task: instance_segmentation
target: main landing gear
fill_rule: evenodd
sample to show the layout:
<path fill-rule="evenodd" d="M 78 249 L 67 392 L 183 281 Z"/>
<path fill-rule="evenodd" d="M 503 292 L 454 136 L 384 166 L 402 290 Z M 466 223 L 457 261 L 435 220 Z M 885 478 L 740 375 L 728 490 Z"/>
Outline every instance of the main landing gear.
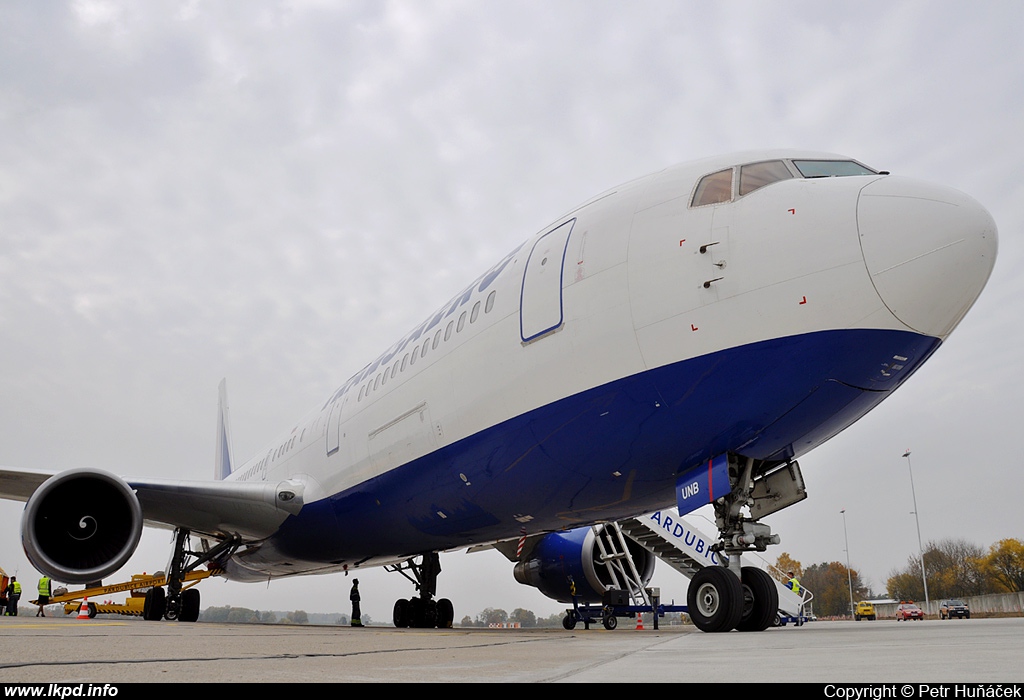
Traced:
<path fill-rule="evenodd" d="M 728 464 L 731 492 L 713 503 L 720 540 L 711 548 L 727 556 L 727 566 L 709 566 L 697 572 L 690 581 L 687 596 L 689 615 L 696 626 L 704 632 L 759 631 L 767 629 L 778 614 L 779 597 L 775 582 L 768 573 L 759 568 L 741 565 L 741 553 L 751 551 L 765 551 L 769 544 L 778 544 L 780 539 L 768 526 L 758 522 L 758 518 L 786 507 L 806 497 L 798 465 L 793 461 L 779 468 L 769 468 L 751 458 L 745 458 L 730 454 Z M 741 511 L 746 506 L 752 517 L 744 516 Z"/>
<path fill-rule="evenodd" d="M 444 598 L 435 601 L 437 576 L 441 570 L 438 553 L 427 553 L 422 556 L 418 565 L 413 558 L 397 565 L 385 568 L 390 571 L 397 571 L 414 583 L 420 595 L 411 599 L 401 599 L 396 601 L 393 612 L 393 622 L 395 627 L 430 628 L 451 628 L 453 623 L 454 613 L 451 601 Z"/>
<path fill-rule="evenodd" d="M 190 531 L 179 527 L 175 532 L 175 543 L 167 576 L 166 593 L 163 587 L 153 586 L 146 594 L 144 602 L 143 615 L 144 620 L 177 620 L 183 622 L 194 622 L 198 620 L 200 609 L 200 591 L 191 587 L 184 589 L 185 575 L 207 562 L 229 554 L 238 547 L 239 540 L 236 536 L 223 541 L 206 552 L 190 551 Z"/>

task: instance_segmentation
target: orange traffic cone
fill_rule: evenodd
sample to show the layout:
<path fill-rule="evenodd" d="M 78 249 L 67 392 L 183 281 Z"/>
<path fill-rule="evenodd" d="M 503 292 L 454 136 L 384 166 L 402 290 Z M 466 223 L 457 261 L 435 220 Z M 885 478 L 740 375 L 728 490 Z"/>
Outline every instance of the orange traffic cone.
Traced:
<path fill-rule="evenodd" d="M 644 629 L 642 617 L 642 613 L 637 613 L 637 621 L 636 630 L 642 631 Z"/>
<path fill-rule="evenodd" d="M 86 596 L 83 600 L 79 608 L 77 619 L 90 619 L 89 615 L 89 611 L 88 600 Z"/>

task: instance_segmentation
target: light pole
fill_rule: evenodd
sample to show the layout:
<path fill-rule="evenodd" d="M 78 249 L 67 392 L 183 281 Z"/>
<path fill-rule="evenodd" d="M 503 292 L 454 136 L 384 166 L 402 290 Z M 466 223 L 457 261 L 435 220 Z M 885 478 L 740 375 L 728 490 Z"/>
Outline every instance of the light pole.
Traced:
<path fill-rule="evenodd" d="M 853 601 L 852 580 L 852 573 L 850 567 L 850 563 L 848 543 L 847 529 L 845 513 L 845 509 L 840 511 L 843 516 L 844 530 L 844 540 L 846 547 L 847 568 L 848 572 L 848 578 L 850 601 L 850 607 L 851 617 L 855 616 L 855 610 Z"/>
<path fill-rule="evenodd" d="M 910 457 L 911 452 L 908 448 L 902 456 L 907 459 L 910 476 L 915 519 L 919 546 L 919 556 L 922 572 L 922 579 L 927 610 L 929 607 L 929 598 L 926 578 L 926 574 L 920 528 L 917 503 L 916 502 L 916 493 L 914 488 L 911 463 Z"/>

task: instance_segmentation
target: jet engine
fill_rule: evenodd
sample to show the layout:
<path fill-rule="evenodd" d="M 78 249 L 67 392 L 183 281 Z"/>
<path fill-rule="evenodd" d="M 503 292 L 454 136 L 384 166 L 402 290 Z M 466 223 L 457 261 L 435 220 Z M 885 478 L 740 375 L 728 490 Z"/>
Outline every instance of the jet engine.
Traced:
<path fill-rule="evenodd" d="M 134 552 L 142 534 L 143 520 L 141 507 L 135 493 L 127 483 L 113 474 L 94 469 L 73 469 L 53 476 L 36 489 L 26 505 L 22 521 L 22 540 L 25 553 L 35 568 L 58 581 L 77 584 L 98 581 L 123 566 Z"/>
<path fill-rule="evenodd" d="M 602 525 L 595 528 L 584 527 L 562 532 L 549 533 L 541 538 L 529 553 L 516 564 L 513 574 L 519 583 L 536 587 L 546 596 L 560 602 L 571 603 L 573 584 L 579 603 L 600 603 L 607 589 L 626 586 L 624 578 L 638 576 L 642 586 L 646 586 L 654 572 L 655 556 L 628 537 L 619 537 L 617 530 Z M 620 551 L 625 543 L 626 556 L 622 558 L 607 555 Z M 616 571 L 615 579 L 611 569 Z"/>

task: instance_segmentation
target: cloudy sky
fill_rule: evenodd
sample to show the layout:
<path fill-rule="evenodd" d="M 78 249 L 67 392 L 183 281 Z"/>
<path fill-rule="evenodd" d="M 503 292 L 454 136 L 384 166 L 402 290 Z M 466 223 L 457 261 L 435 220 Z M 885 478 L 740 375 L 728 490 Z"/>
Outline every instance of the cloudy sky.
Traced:
<path fill-rule="evenodd" d="M 905 449 L 910 449 L 923 539 L 963 538 L 984 548 L 1003 537 L 1024 538 L 1019 457 L 1022 378 L 1024 171 L 1024 6 L 1013 2 L 772 2 L 451 1 L 11 2 L 0 4 L 0 465 L 41 469 L 95 466 L 123 474 L 203 479 L 212 475 L 217 383 L 228 378 L 236 458 L 252 454 L 509 250 L 563 212 L 607 188 L 678 162 L 748 148 L 789 146 L 845 153 L 877 168 L 957 187 L 988 206 L 1000 228 L 1000 256 L 987 290 L 949 342 L 893 397 L 852 428 L 801 460 L 810 498 L 768 520 L 791 555 L 806 564 L 846 559 L 841 509 L 846 509 L 850 561 L 877 588 L 918 549 Z M 457 619 L 488 606 L 552 613 L 561 607 L 512 581 L 511 565 L 500 555 L 454 553 L 442 558 L 441 594 L 454 599 Z M 263 584 L 205 583 L 203 604 L 320 611 L 346 610 L 348 582 L 340 575 Z M 0 502 L 0 566 L 35 584 L 18 536 L 21 503 Z M 379 571 L 363 573 L 365 610 L 379 620 L 413 587 L 399 576 Z M 168 532 L 147 532 L 131 571 L 162 569 L 169 553 Z M 684 599 L 685 581 L 666 568 L 655 576 L 665 598 Z"/>

